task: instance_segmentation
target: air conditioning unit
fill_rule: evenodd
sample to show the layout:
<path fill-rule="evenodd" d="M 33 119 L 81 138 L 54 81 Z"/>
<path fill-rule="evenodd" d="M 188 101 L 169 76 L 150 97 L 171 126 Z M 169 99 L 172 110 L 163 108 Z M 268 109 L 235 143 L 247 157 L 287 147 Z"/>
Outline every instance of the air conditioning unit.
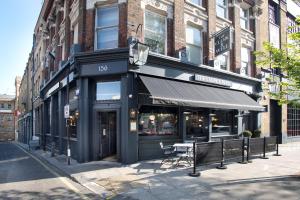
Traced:
<path fill-rule="evenodd" d="M 59 64 L 58 67 L 59 65 L 59 70 L 62 69 L 62 68 L 66 62 L 66 60 L 61 60 L 60 62 L 59 60 Z"/>
<path fill-rule="evenodd" d="M 208 65 L 217 69 L 220 69 L 221 67 L 221 62 L 218 60 L 209 60 L 208 63 Z"/>
<path fill-rule="evenodd" d="M 55 74 L 54 70 L 53 72 L 52 70 L 50 73 L 50 78 L 52 78 Z"/>
<path fill-rule="evenodd" d="M 182 49 L 184 50 L 180 50 L 178 53 L 180 54 L 178 55 L 180 60 L 183 62 L 188 62 L 188 51 L 186 49 Z"/>
<path fill-rule="evenodd" d="M 70 56 L 75 56 L 73 55 L 79 52 L 81 52 L 81 48 L 80 44 L 72 44 L 70 48 Z"/>

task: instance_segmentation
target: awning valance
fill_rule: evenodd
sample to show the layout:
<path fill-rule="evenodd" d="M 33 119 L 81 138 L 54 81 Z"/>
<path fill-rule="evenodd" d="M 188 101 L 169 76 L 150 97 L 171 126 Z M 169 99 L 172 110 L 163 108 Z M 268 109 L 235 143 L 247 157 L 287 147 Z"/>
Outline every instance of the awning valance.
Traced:
<path fill-rule="evenodd" d="M 215 87 L 183 82 L 159 78 L 150 77 L 144 76 L 140 76 L 141 79 L 145 86 L 148 90 L 151 96 L 150 97 L 153 101 L 154 104 L 170 104 L 183 106 L 196 107 L 216 108 L 221 109 L 233 109 L 242 110 L 259 111 L 263 111 L 266 109 L 260 105 L 246 94 L 244 92 L 235 90 Z"/>

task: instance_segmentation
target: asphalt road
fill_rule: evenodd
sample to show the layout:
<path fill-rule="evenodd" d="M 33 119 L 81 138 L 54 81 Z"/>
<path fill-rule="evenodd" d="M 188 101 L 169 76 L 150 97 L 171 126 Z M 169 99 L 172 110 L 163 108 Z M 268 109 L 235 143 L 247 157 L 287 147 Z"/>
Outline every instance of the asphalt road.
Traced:
<path fill-rule="evenodd" d="M 0 199 L 12 199 L 16 200 L 20 199 L 48 199 L 95 199 L 95 196 L 88 190 L 82 186 L 65 177 L 52 167 L 42 162 L 37 158 L 20 147 L 13 143 L 0 142 Z"/>

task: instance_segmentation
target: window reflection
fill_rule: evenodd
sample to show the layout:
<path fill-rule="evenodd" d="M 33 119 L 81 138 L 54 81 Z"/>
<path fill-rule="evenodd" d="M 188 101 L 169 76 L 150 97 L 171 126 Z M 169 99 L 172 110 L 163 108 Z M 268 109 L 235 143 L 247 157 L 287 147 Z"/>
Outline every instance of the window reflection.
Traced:
<path fill-rule="evenodd" d="M 235 134 L 237 133 L 237 118 L 233 116 L 235 115 L 234 111 L 216 110 L 211 114 L 210 113 L 212 125 L 212 135 L 215 136 L 219 136 Z"/>
<path fill-rule="evenodd" d="M 208 115 L 206 114 L 202 111 L 199 111 L 195 112 L 185 112 L 186 128 L 187 139 L 188 138 L 201 138 L 205 140 L 207 137 L 207 132 L 206 130 L 208 129 L 206 121 L 207 121 Z"/>
<path fill-rule="evenodd" d="M 113 82 L 99 82 L 97 83 L 97 87 L 96 100 L 119 100 L 120 98 L 121 88 L 120 81 L 115 81 Z"/>
<path fill-rule="evenodd" d="M 140 109 L 139 118 L 139 126 L 138 130 L 140 135 L 177 135 L 177 130 L 178 118 L 177 109 L 175 108 L 152 107 L 149 106 L 144 106 Z"/>

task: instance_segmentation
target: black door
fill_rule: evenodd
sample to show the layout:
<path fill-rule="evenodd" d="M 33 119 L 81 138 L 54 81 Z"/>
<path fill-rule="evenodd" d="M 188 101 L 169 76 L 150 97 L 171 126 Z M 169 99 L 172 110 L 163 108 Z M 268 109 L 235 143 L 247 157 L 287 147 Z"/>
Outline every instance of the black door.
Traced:
<path fill-rule="evenodd" d="M 270 100 L 270 135 L 273 136 L 277 136 L 281 137 L 281 133 L 282 125 L 281 127 L 282 121 L 281 123 L 282 117 L 282 110 L 280 105 L 278 105 L 278 102 L 274 100 Z"/>
<path fill-rule="evenodd" d="M 115 155 L 116 153 L 116 139 L 117 125 L 116 121 L 117 119 L 116 115 L 117 116 L 116 112 L 99 112 L 98 115 L 99 115 L 100 125 L 99 129 L 100 139 L 100 158 L 103 158 Z"/>

